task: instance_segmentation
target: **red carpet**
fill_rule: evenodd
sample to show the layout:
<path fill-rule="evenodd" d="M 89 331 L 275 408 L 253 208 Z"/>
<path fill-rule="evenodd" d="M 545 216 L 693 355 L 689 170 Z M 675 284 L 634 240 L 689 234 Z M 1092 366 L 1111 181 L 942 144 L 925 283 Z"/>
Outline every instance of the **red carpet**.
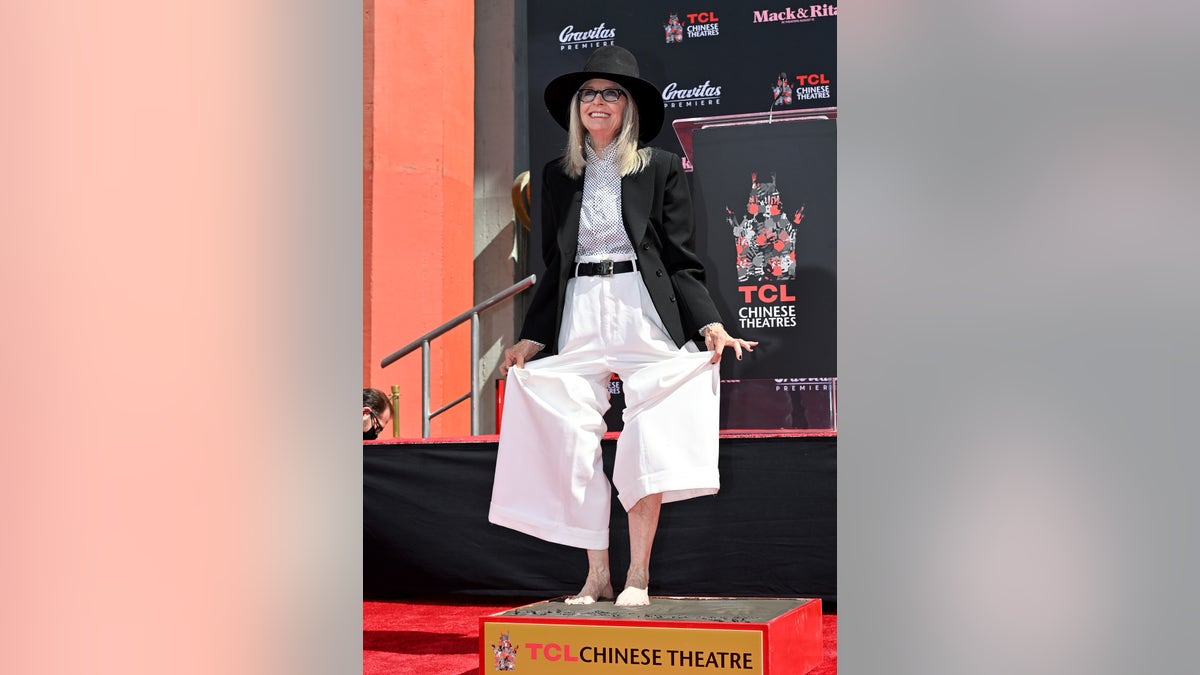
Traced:
<path fill-rule="evenodd" d="M 383 602 L 363 602 L 363 675 L 387 675 L 413 673 L 428 675 L 479 675 L 478 637 L 479 617 L 523 605 L 541 601 L 547 598 L 446 598 Z M 837 671 L 837 614 L 826 614 L 823 618 L 823 664 L 810 671 L 808 675 L 834 675 Z"/>

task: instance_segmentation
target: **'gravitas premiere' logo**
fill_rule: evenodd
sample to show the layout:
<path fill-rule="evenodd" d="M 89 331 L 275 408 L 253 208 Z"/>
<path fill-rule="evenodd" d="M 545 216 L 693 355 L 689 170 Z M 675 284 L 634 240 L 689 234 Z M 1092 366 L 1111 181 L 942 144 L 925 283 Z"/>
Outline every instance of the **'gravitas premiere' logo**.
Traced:
<path fill-rule="evenodd" d="M 726 219 L 735 241 L 737 275 L 744 305 L 738 311 L 740 328 L 796 327 L 795 296 L 789 293 L 786 282 L 796 279 L 796 228 L 804 219 L 804 204 L 789 218 L 785 213 L 774 173 L 770 183 L 758 182 L 757 172 L 751 176 L 751 186 L 745 213 L 738 220 L 730 208 L 726 206 Z"/>
<path fill-rule="evenodd" d="M 616 29 L 606 27 L 604 21 L 600 25 L 587 30 L 576 31 L 574 25 L 567 25 L 559 33 L 560 51 L 596 48 L 603 46 L 613 45 L 616 35 Z"/>
<path fill-rule="evenodd" d="M 661 92 L 665 108 L 680 108 L 716 105 L 720 104 L 721 86 L 713 85 L 709 79 L 703 83 L 689 88 L 681 88 L 677 82 L 672 82 L 665 86 Z"/>

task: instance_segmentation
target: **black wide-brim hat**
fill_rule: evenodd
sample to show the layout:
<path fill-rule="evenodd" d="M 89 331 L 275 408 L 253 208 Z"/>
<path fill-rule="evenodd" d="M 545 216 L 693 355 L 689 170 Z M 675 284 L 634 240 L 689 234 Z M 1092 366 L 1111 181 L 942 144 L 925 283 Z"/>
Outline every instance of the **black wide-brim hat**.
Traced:
<path fill-rule="evenodd" d="M 662 96 L 655 85 L 641 78 L 636 58 L 627 49 L 614 45 L 598 47 L 588 58 L 581 71 L 564 74 L 551 81 L 545 89 L 544 100 L 550 114 L 562 128 L 569 129 L 570 100 L 584 83 L 593 78 L 601 78 L 615 81 L 628 91 L 636 104 L 639 115 L 639 141 L 647 142 L 657 136 L 663 125 L 665 114 Z"/>

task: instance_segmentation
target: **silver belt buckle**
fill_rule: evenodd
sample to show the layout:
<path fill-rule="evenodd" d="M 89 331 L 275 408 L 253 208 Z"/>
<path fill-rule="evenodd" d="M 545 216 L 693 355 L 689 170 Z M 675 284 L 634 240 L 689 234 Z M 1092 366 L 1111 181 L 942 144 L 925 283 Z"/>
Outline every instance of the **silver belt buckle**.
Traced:
<path fill-rule="evenodd" d="M 614 263 L 611 259 L 600 260 L 599 262 L 600 276 L 609 276 L 613 275 Z"/>

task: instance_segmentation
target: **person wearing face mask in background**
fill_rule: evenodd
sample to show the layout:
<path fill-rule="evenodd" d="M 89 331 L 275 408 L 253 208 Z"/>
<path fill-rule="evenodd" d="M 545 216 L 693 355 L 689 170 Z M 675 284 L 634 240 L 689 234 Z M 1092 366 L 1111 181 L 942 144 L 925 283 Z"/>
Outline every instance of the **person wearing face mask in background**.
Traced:
<path fill-rule="evenodd" d="M 363 440 L 375 440 L 392 418 L 392 405 L 390 400 L 382 391 L 372 388 L 363 388 L 362 424 L 363 434 Z"/>

